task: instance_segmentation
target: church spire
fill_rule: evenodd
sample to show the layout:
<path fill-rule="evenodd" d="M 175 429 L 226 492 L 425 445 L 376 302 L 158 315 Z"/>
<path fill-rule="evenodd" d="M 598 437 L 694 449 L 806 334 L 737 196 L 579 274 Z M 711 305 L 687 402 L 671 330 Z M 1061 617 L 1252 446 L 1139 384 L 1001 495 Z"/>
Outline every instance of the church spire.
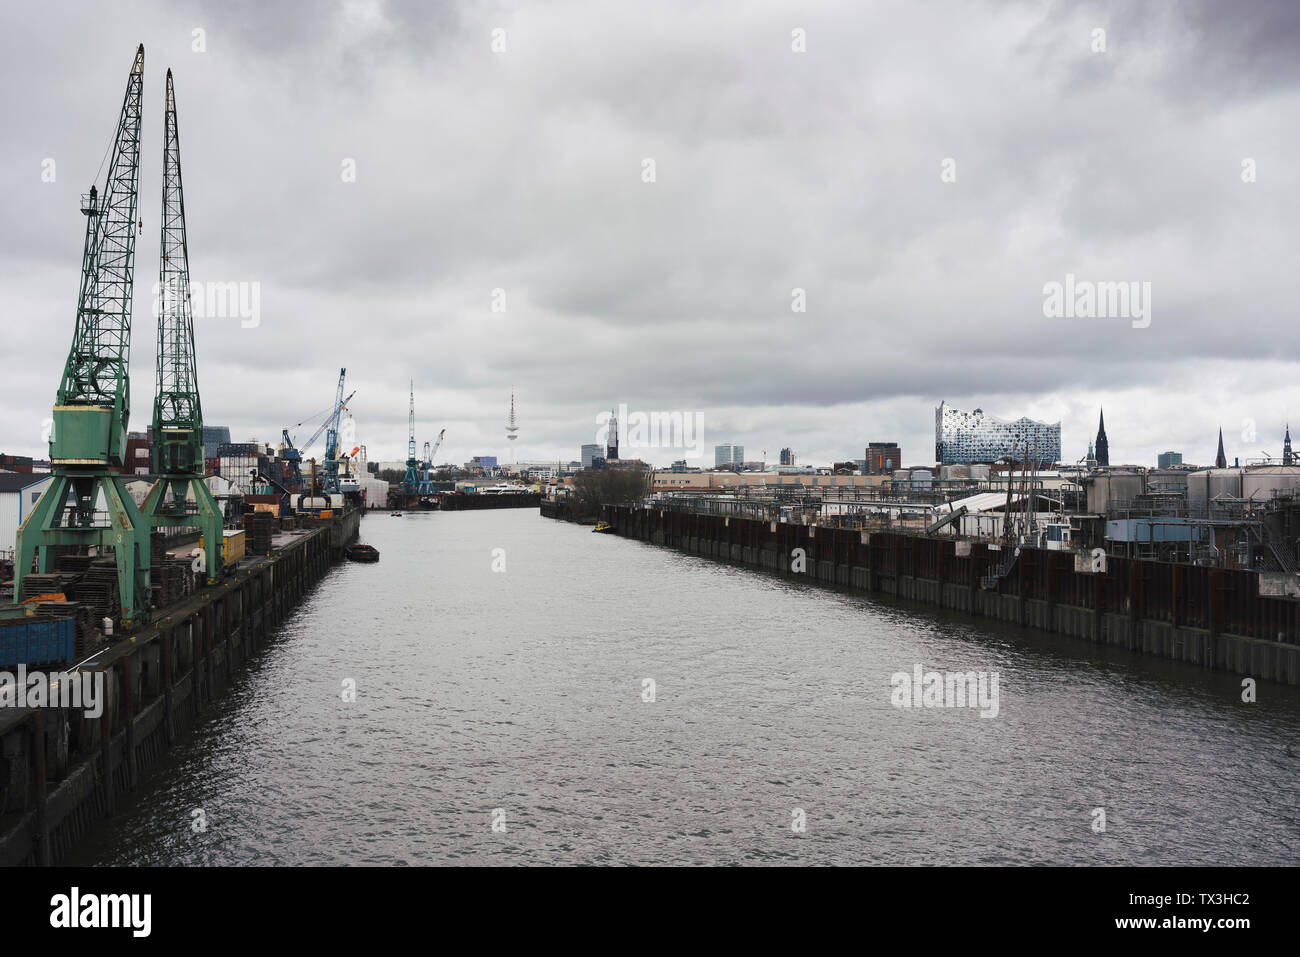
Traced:
<path fill-rule="evenodd" d="M 1291 438 L 1289 432 L 1289 423 L 1287 423 L 1284 441 L 1283 452 L 1283 464 L 1289 466 L 1295 464 L 1295 461 L 1292 448 Z"/>
<path fill-rule="evenodd" d="M 1226 458 L 1224 450 L 1222 428 L 1219 429 L 1218 448 L 1216 459 L 1216 468 L 1227 468 Z"/>
<path fill-rule="evenodd" d="M 1099 418 L 1099 428 L 1095 444 L 1095 457 L 1099 466 L 1109 466 L 1109 455 L 1108 440 L 1104 426 L 1104 410 L 1102 409 Z"/>

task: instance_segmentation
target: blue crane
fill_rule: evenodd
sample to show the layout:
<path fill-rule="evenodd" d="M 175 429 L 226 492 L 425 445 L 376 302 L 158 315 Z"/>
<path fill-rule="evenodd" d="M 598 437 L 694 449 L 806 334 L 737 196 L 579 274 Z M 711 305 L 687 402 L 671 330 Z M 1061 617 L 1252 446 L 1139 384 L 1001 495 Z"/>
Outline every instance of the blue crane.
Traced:
<path fill-rule="evenodd" d="M 324 460 L 325 474 L 323 485 L 323 492 L 326 496 L 341 494 L 339 479 L 338 440 L 338 431 L 342 414 L 346 406 L 346 400 L 343 394 L 346 369 L 341 367 L 335 402 L 330 416 L 324 424 L 326 435 L 325 456 Z"/>

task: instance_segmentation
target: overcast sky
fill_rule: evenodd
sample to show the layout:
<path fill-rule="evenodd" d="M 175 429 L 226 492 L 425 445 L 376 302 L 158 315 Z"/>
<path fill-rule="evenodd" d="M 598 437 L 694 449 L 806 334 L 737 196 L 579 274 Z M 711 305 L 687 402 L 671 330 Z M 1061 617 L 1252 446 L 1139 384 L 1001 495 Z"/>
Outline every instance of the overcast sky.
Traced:
<path fill-rule="evenodd" d="M 483 454 L 569 461 L 596 435 L 595 415 L 612 406 L 701 416 L 709 465 L 714 443 L 741 442 L 751 460 L 791 445 L 803 463 L 861 457 L 867 441 L 899 441 L 907 465 L 932 462 L 936 404 L 1062 422 L 1064 458 L 1082 457 L 1104 404 L 1112 462 L 1150 463 L 1165 448 L 1208 463 L 1221 425 L 1229 458 L 1279 454 L 1287 415 L 1300 422 L 1295 372 L 1300 235 L 1300 3 L 804 2 L 290 3 L 8 3 L 3 10 L 0 270 L 4 320 L 0 451 L 46 455 L 41 436 L 71 339 L 84 231 L 76 200 L 94 179 L 114 130 L 135 45 L 145 44 L 145 113 L 130 426 L 143 431 L 151 418 L 156 340 L 149 288 L 157 278 L 162 100 L 166 68 L 175 71 L 192 279 L 259 284 L 258 317 L 203 317 L 195 330 L 205 421 L 264 442 L 331 403 L 340 365 L 347 367 L 358 436 L 373 458 L 405 458 L 408 380 L 415 381 L 418 444 L 447 429 L 441 462 Z M 1044 317 L 1045 283 L 1086 280 L 1150 282 L 1150 321 Z M 512 387 L 517 395 L 519 441 L 508 450 L 504 429 Z M 664 465 L 682 449 L 631 450 Z"/>

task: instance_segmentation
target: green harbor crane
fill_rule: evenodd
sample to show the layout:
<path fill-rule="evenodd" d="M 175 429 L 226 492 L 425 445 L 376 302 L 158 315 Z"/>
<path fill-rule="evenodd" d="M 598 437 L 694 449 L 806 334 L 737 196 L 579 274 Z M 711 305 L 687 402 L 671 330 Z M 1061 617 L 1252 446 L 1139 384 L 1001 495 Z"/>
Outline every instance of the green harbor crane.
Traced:
<path fill-rule="evenodd" d="M 223 515 L 204 480 L 203 424 L 197 376 L 178 125 L 172 73 L 169 68 L 166 77 L 164 124 L 162 209 L 159 290 L 158 297 L 156 390 L 153 413 L 152 469 L 157 478 L 141 509 L 151 527 L 184 526 L 201 528 L 203 539 L 203 565 L 209 585 L 221 577 Z"/>
<path fill-rule="evenodd" d="M 413 389 L 413 379 L 411 385 L 409 413 L 409 426 L 408 457 L 406 461 L 406 471 L 401 487 L 403 495 L 410 496 L 417 495 L 420 487 L 420 481 L 418 472 L 419 462 L 416 456 L 416 449 Z"/>
<path fill-rule="evenodd" d="M 18 531 L 15 560 L 15 595 L 21 595 L 22 577 L 30 571 L 34 557 L 41 573 L 52 571 L 56 546 L 112 548 L 116 557 L 122 625 L 127 631 L 148 618 L 150 579 L 148 526 L 125 487 L 119 471 L 124 465 L 130 399 L 129 376 L 130 333 L 132 313 L 144 52 L 140 44 L 131 67 L 102 195 L 93 186 L 80 205 L 86 221 L 80 288 L 73 338 L 53 410 L 50 449 L 52 482 Z"/>

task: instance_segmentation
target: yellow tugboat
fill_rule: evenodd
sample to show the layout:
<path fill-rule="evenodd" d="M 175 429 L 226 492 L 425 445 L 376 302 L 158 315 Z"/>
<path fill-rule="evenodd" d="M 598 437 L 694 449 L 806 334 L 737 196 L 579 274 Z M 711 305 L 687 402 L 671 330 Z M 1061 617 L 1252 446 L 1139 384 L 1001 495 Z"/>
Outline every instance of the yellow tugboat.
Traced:
<path fill-rule="evenodd" d="M 613 526 L 609 523 L 604 521 L 599 521 L 593 529 L 593 533 L 613 533 L 615 530 Z"/>

